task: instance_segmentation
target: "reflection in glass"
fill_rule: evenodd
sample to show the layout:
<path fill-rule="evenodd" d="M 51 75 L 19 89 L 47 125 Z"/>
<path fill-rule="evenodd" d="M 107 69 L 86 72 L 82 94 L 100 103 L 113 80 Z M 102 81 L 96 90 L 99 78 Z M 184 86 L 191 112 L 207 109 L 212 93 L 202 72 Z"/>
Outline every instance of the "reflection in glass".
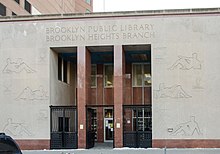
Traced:
<path fill-rule="evenodd" d="M 134 87 L 138 87 L 151 86 L 151 65 L 149 64 L 133 64 L 133 85 Z"/>
<path fill-rule="evenodd" d="M 105 87 L 112 87 L 113 85 L 113 65 L 105 65 L 105 76 L 104 81 L 105 79 L 104 83 L 105 81 Z"/>
<path fill-rule="evenodd" d="M 97 69 L 96 65 L 92 65 L 91 70 L 91 87 L 96 87 L 96 79 Z"/>

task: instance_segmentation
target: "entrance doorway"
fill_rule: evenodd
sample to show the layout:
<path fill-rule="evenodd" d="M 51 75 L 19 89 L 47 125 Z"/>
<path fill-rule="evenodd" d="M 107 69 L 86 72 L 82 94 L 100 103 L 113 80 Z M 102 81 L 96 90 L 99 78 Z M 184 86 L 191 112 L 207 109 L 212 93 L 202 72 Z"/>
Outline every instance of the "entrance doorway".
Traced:
<path fill-rule="evenodd" d="M 114 132 L 113 123 L 113 118 L 104 118 L 104 142 L 113 142 L 113 136 Z"/>
<path fill-rule="evenodd" d="M 87 132 L 86 136 L 87 140 L 87 148 L 103 149 L 104 148 L 113 148 L 114 138 L 114 121 L 113 114 L 114 116 L 113 106 L 107 105 L 109 106 L 105 106 L 101 105 L 100 106 L 96 105 L 89 105 L 91 106 L 87 106 L 86 112 L 87 116 L 87 126 L 86 128 Z"/>
<path fill-rule="evenodd" d="M 96 133 L 95 124 L 95 109 L 91 108 L 87 108 L 87 126 L 86 131 L 87 131 L 86 135 L 86 139 L 87 141 L 86 146 L 87 148 L 91 148 L 94 147 L 95 143 L 95 137 Z"/>
<path fill-rule="evenodd" d="M 113 142 L 114 138 L 114 126 L 113 113 L 114 115 L 113 111 L 113 108 L 104 108 L 104 142 Z"/>

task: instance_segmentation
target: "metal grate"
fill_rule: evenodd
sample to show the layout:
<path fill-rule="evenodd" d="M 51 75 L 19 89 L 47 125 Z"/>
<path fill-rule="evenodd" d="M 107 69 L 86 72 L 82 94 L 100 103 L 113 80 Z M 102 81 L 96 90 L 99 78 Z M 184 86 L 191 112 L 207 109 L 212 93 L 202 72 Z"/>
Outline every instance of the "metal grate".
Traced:
<path fill-rule="evenodd" d="M 139 144 L 138 146 L 142 148 L 147 148 L 152 146 L 152 132 L 148 131 L 150 132 L 138 132 L 138 138 L 137 136 Z"/>
<path fill-rule="evenodd" d="M 86 146 L 87 148 L 91 148 L 94 147 L 95 141 L 95 130 L 93 126 L 93 122 L 95 114 L 95 113 L 94 109 L 88 108 L 87 109 L 87 128 L 86 133 L 87 131 L 86 136 L 87 134 L 86 139 L 86 143 L 87 141 Z"/>
<path fill-rule="evenodd" d="M 62 133 L 61 132 L 57 132 L 53 133 L 51 131 L 51 149 L 59 149 L 63 147 L 62 140 Z"/>
<path fill-rule="evenodd" d="M 124 106 L 123 115 L 123 146 L 126 147 L 143 148 L 147 148 L 152 147 L 152 121 L 151 106 Z"/>
<path fill-rule="evenodd" d="M 51 106 L 51 149 L 72 149 L 77 148 L 77 118 L 76 107 L 60 107 Z"/>
<path fill-rule="evenodd" d="M 137 147 L 136 143 L 137 145 L 136 138 L 137 140 L 136 136 L 136 132 L 124 132 L 123 137 L 124 144 L 123 142 L 125 148 L 126 147 Z"/>
<path fill-rule="evenodd" d="M 64 137 L 63 135 L 64 139 L 64 143 L 65 147 L 69 149 L 73 148 L 77 148 L 76 144 L 77 146 L 77 133 L 75 132 L 76 133 L 67 132 L 69 133 L 64 133 Z M 76 146 L 73 146 L 74 145 Z"/>

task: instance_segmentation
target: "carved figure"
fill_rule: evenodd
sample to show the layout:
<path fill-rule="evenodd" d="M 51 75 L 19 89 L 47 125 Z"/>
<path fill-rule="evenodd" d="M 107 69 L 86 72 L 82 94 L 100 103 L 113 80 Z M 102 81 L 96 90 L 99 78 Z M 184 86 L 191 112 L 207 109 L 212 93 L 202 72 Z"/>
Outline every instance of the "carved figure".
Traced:
<path fill-rule="evenodd" d="M 8 58 L 6 63 L 7 63 L 3 70 L 3 73 L 19 73 L 23 71 L 28 72 L 26 73 L 31 73 L 36 72 L 24 62 L 23 61 L 22 59 L 18 59 L 15 63 L 15 60 L 14 62 L 10 60 L 12 59 Z"/>
<path fill-rule="evenodd" d="M 30 89 L 32 88 L 27 87 L 23 90 L 17 98 L 17 99 L 30 100 L 47 100 L 48 98 L 47 93 L 44 89 L 43 86 L 40 86 L 39 89 L 35 90 Z"/>
<path fill-rule="evenodd" d="M 169 98 L 167 97 L 174 98 L 190 98 L 191 96 L 186 93 L 183 89 L 181 85 L 176 85 L 169 87 L 165 87 L 165 84 L 163 83 L 162 82 L 159 86 L 159 90 L 155 90 L 155 97 L 158 98 Z"/>
<path fill-rule="evenodd" d="M 190 121 L 183 123 L 182 123 L 178 125 L 174 128 L 172 133 L 170 134 L 173 135 L 178 135 L 191 136 L 195 134 L 196 132 L 199 136 L 200 135 L 202 134 L 200 130 L 199 126 L 195 119 L 195 116 L 191 116 L 190 119 Z"/>
<path fill-rule="evenodd" d="M 25 135 L 30 136 L 32 135 L 30 131 L 21 123 L 13 123 L 11 118 L 9 118 L 8 121 L 3 130 L 4 132 L 14 136 L 21 136 Z"/>
<path fill-rule="evenodd" d="M 173 70 L 177 68 L 178 68 L 182 70 L 198 69 L 201 69 L 201 61 L 199 60 L 198 59 L 197 53 L 193 53 L 192 56 L 192 57 L 179 56 L 178 55 L 179 59 L 175 61 L 173 65 L 168 69 Z"/>

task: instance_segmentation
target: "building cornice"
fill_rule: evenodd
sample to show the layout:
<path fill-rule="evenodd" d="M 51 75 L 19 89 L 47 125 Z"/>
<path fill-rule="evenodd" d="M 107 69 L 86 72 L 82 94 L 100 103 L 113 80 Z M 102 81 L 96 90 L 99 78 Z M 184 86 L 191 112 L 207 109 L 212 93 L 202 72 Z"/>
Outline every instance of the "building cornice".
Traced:
<path fill-rule="evenodd" d="M 209 15 L 214 14 L 219 15 L 220 13 L 220 8 L 193 8 L 191 9 L 177 9 L 157 10 L 151 10 L 135 11 L 131 11 L 111 12 L 105 12 L 85 13 L 81 13 L 61 14 L 53 14 L 37 15 L 33 15 L 13 16 L 8 16 L 0 17 L 0 22 L 5 22 L 24 21 L 29 21 L 48 20 L 53 20 L 72 19 L 76 19 L 95 18 L 102 18 L 121 17 L 127 17 L 146 16 L 173 16 L 184 15 L 205 15 L 205 14 Z"/>

